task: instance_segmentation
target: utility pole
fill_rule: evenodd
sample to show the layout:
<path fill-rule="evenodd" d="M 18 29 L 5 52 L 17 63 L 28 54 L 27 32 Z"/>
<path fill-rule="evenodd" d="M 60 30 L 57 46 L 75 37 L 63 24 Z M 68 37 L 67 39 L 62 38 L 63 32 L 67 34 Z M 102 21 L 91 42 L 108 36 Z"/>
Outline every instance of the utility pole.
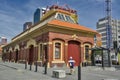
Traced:
<path fill-rule="evenodd" d="M 112 34 L 112 28 L 111 21 L 112 23 L 111 17 L 112 19 L 111 14 L 111 0 L 105 0 L 106 4 L 106 22 L 107 20 L 106 27 L 106 47 L 108 50 L 108 55 L 109 67 L 111 67 L 111 55 L 110 54 L 111 48 L 113 48 Z"/>

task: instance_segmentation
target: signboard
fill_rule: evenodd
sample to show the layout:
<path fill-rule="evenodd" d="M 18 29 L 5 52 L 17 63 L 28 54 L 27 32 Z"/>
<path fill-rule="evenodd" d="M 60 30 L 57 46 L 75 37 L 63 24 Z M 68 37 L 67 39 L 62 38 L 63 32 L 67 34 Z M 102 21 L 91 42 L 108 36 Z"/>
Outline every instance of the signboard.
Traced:
<path fill-rule="evenodd" d="M 103 50 L 103 63 L 104 67 L 108 67 L 109 65 L 109 64 L 108 51 L 107 50 Z"/>

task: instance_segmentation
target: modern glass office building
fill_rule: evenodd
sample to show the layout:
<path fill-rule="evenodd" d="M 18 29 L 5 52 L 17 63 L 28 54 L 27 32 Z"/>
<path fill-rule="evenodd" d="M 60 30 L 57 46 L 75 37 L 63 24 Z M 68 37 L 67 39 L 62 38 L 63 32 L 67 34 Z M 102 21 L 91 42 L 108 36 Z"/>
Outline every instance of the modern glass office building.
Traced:
<path fill-rule="evenodd" d="M 45 14 L 46 8 L 37 8 L 35 12 L 34 13 L 34 22 L 33 20 L 34 24 L 38 23 L 41 19 L 41 17 Z"/>
<path fill-rule="evenodd" d="M 42 10 L 39 8 L 37 8 L 34 14 L 34 24 L 40 21 L 40 19 L 42 15 Z"/>

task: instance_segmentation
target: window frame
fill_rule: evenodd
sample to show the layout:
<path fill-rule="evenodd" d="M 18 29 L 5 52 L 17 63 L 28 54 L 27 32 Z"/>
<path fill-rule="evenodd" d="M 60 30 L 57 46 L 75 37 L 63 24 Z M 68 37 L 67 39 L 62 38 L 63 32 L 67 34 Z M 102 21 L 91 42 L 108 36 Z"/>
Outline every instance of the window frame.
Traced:
<path fill-rule="evenodd" d="M 89 46 L 87 45 L 85 45 L 85 59 L 88 60 L 89 60 Z"/>
<path fill-rule="evenodd" d="M 55 17 L 57 19 L 68 22 L 73 23 L 75 23 L 74 19 L 70 16 L 65 14 L 59 13 L 57 13 Z"/>
<path fill-rule="evenodd" d="M 55 55 L 55 59 L 60 59 L 61 57 L 61 43 L 57 42 L 55 44 L 55 48 L 54 46 L 55 50 L 54 54 L 55 53 L 54 57 Z"/>
<path fill-rule="evenodd" d="M 53 60 L 62 60 L 63 56 L 63 42 L 61 41 L 56 40 L 52 42 L 54 43 L 53 46 Z M 55 45 L 56 43 L 60 43 L 60 52 L 59 56 L 61 56 L 59 58 L 55 58 Z"/>

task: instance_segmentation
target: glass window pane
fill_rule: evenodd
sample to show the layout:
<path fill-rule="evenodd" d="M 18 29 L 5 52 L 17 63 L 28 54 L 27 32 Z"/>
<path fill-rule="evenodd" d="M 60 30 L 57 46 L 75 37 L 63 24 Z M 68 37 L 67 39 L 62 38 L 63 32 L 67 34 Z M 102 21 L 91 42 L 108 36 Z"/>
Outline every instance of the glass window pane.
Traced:
<path fill-rule="evenodd" d="M 74 23 L 74 22 L 71 18 L 70 16 L 65 15 L 67 21 L 70 22 Z"/>
<path fill-rule="evenodd" d="M 65 19 L 63 15 L 64 14 L 58 14 L 57 19 L 59 19 L 65 21 Z"/>
<path fill-rule="evenodd" d="M 58 13 L 60 14 L 57 15 L 57 19 L 69 22 L 74 23 L 75 22 L 70 16 Z"/>
<path fill-rule="evenodd" d="M 88 61 L 89 57 L 89 46 L 85 46 L 85 57 Z"/>
<path fill-rule="evenodd" d="M 61 55 L 60 57 L 61 53 L 61 44 L 59 43 L 55 43 L 55 59 L 60 59 Z"/>
<path fill-rule="evenodd" d="M 61 15 L 61 19 L 65 21 L 65 19 L 62 13 Z"/>
<path fill-rule="evenodd" d="M 60 14 L 58 14 L 57 17 L 57 19 L 60 19 Z"/>

